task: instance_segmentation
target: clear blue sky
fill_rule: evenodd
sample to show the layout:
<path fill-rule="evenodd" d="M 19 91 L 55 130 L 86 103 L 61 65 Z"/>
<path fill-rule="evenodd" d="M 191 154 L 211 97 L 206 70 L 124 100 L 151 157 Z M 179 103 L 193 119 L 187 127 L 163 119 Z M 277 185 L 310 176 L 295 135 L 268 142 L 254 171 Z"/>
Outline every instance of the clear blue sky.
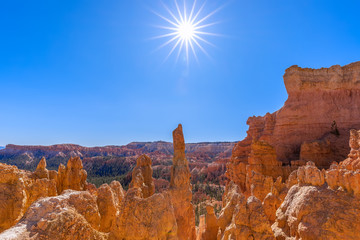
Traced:
<path fill-rule="evenodd" d="M 153 52 L 163 41 L 149 39 L 160 33 L 153 25 L 165 23 L 148 9 L 166 14 L 159 0 L 89 0 L 33 1 L 3 0 L 0 4 L 0 144 L 37 144 L 74 143 L 88 146 L 113 144 L 118 145 L 136 141 L 171 140 L 171 132 L 179 122 L 183 124 L 186 142 L 209 141 L 230 141 L 241 140 L 246 134 L 248 117 L 275 111 L 282 106 L 287 97 L 282 78 L 285 69 L 292 65 L 316 68 L 338 64 L 343 65 L 360 60 L 360 1 L 305 0 L 301 1 L 286 0 L 282 1 L 255 0 L 251 1 L 235 0 L 229 1 L 209 0 L 204 10 L 209 12 L 227 2 L 225 7 L 209 20 L 222 22 L 210 28 L 224 37 L 207 37 L 217 47 L 205 46 L 212 59 L 199 52 L 199 63 L 191 59 L 189 67 L 181 60 L 176 63 L 173 56 L 164 63 L 169 47 Z M 173 2 L 164 0 L 171 7 Z"/>

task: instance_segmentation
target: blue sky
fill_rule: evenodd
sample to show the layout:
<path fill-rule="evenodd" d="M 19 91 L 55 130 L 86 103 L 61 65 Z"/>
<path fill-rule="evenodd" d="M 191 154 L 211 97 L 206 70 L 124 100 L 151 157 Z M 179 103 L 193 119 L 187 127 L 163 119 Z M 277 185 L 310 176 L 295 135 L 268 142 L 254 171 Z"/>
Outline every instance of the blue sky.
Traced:
<path fill-rule="evenodd" d="M 246 134 L 248 117 L 275 111 L 282 106 L 287 97 L 282 77 L 284 70 L 292 65 L 316 68 L 338 64 L 343 65 L 360 60 L 360 1 L 279 1 L 257 0 L 252 1 L 232 0 L 228 1 L 208 0 L 203 13 L 209 12 L 225 4 L 224 8 L 210 18 L 209 22 L 221 21 L 218 25 L 212 26 L 210 30 L 224 36 L 206 38 L 217 47 L 204 45 L 211 58 L 198 51 L 198 63 L 191 57 L 188 67 L 181 56 L 177 63 L 174 55 L 164 62 L 166 56 L 170 49 L 166 47 L 154 52 L 157 47 L 164 43 L 164 39 L 150 40 L 163 31 L 152 26 L 164 24 L 163 20 L 152 13 L 150 9 L 165 15 L 166 11 L 158 0 L 108 0 L 104 1 L 92 0 L 31 1 L 5 0 L 0 3 L 0 144 L 39 144 L 74 143 L 87 146 L 121 144 L 137 141 L 171 140 L 171 132 L 179 122 L 183 124 L 186 142 L 213 141 L 230 141 L 241 140 Z M 163 1 L 173 9 L 173 1 Z"/>

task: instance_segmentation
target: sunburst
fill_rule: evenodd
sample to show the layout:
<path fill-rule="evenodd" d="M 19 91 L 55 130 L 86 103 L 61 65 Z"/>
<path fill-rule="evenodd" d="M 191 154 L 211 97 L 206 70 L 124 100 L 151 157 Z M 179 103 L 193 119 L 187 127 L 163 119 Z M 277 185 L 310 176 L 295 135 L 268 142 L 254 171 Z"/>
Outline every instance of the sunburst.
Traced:
<path fill-rule="evenodd" d="M 167 17 L 156 12 L 153 12 L 168 24 L 164 26 L 155 26 L 167 31 L 167 33 L 154 37 L 153 39 L 160 39 L 165 38 L 166 42 L 159 46 L 160 49 L 166 46 L 171 46 L 168 54 L 165 59 L 166 60 L 177 51 L 176 61 L 178 61 L 179 57 L 182 52 L 185 54 L 186 62 L 189 63 L 190 54 L 192 54 L 198 61 L 197 50 L 198 49 L 209 57 L 208 53 L 204 48 L 203 44 L 214 46 L 213 44 L 206 39 L 206 36 L 219 36 L 218 34 L 207 31 L 208 28 L 218 23 L 219 22 L 208 22 L 213 15 L 221 9 L 219 8 L 205 15 L 203 14 L 206 1 L 199 7 L 196 0 L 194 0 L 189 10 L 187 7 L 186 0 L 183 0 L 183 8 L 180 7 L 177 0 L 174 0 L 174 12 L 168 6 L 163 3 L 163 5 L 168 15 Z"/>

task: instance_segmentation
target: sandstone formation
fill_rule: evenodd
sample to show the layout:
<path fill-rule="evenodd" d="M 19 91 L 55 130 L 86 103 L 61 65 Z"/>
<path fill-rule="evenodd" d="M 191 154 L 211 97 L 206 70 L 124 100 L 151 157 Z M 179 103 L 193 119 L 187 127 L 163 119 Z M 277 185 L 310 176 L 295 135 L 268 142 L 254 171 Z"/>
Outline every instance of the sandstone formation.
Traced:
<path fill-rule="evenodd" d="M 100 215 L 101 216 L 100 231 L 105 232 L 109 232 L 116 219 L 117 214 L 121 204 L 124 198 L 124 191 L 120 183 L 114 180 L 110 185 L 106 184 L 101 185 L 97 190 L 97 203 Z"/>
<path fill-rule="evenodd" d="M 133 143 L 122 149 L 108 147 L 118 154 L 133 154 L 127 164 L 136 159 L 128 192 L 124 190 L 119 182 L 114 181 L 110 184 L 103 184 L 98 188 L 86 182 L 87 175 L 79 156 L 94 154 L 93 149 L 86 150 L 69 145 L 52 146 L 53 153 L 60 149 L 71 156 L 66 167 L 61 163 L 57 172 L 48 170 L 45 158 L 41 159 L 33 173 L 0 163 L 0 239 L 104 239 L 117 240 L 168 239 L 191 240 L 279 239 L 283 240 L 304 239 L 359 239 L 360 219 L 360 131 L 350 129 L 354 127 L 360 128 L 360 109 L 357 104 L 360 99 L 360 62 L 341 67 L 337 65 L 327 69 L 302 69 L 296 66 L 287 69 L 284 78 L 289 97 L 284 106 L 277 112 L 260 117 L 253 117 L 248 120 L 249 129 L 247 137 L 235 145 L 227 169 L 228 182 L 222 201 L 222 209 L 214 211 L 214 203 L 208 200 L 205 216 L 200 216 L 199 226 L 196 230 L 191 180 L 192 175 L 196 181 L 221 177 L 227 154 L 216 153 L 220 160 L 205 162 L 209 148 L 222 148 L 223 146 L 210 146 L 203 142 L 201 150 L 195 145 L 185 145 L 181 124 L 173 132 L 173 165 L 164 168 L 157 165 L 154 172 L 152 166 L 153 160 L 138 149 L 147 149 L 158 163 L 165 159 L 164 155 L 172 153 L 167 143 L 161 142 L 156 145 L 139 143 Z M 201 162 L 189 161 L 184 152 L 193 150 L 197 149 L 193 156 Z M 160 193 L 155 193 L 153 173 L 162 176 L 155 182 Z M 106 164 L 115 164 L 117 159 L 111 159 Z M 15 147 L 13 151 L 22 151 Z M 56 156 L 63 155 L 57 151 Z"/>
<path fill-rule="evenodd" d="M 171 168 L 171 176 L 170 187 L 169 191 L 174 209 L 174 211 L 178 228 L 178 239 L 196 239 L 195 222 L 195 214 L 193 205 L 191 204 L 192 196 L 190 180 L 190 172 L 187 160 L 185 156 L 185 143 L 181 124 L 173 131 L 173 139 L 174 151 L 173 164 Z"/>
<path fill-rule="evenodd" d="M 46 161 L 43 157 L 33 173 L 21 170 L 9 165 L 0 164 L 0 184 L 1 214 L 0 231 L 7 230 L 0 234 L 0 239 L 124 239 L 128 240 L 153 239 L 184 239 L 191 240 L 196 239 L 194 208 L 191 203 L 192 197 L 189 166 L 185 154 L 185 144 L 181 125 L 173 132 L 174 142 L 174 154 L 170 185 L 169 189 L 155 195 L 155 186 L 152 176 L 153 172 L 151 159 L 145 155 L 139 156 L 133 172 L 129 190 L 125 192 L 119 182 L 114 181 L 110 184 L 103 184 L 98 189 L 93 185 L 86 182 L 86 172 L 79 157 L 70 157 L 66 167 L 60 163 L 58 172 L 46 170 Z"/>
<path fill-rule="evenodd" d="M 247 198 L 241 193 L 239 188 L 235 183 L 231 182 L 227 187 L 227 191 L 224 195 L 223 204 L 223 208 L 218 218 L 217 219 L 213 212 L 213 208 L 208 207 L 205 222 L 205 230 L 201 232 L 201 239 L 206 240 L 214 240 L 219 239 L 223 240 L 234 239 L 275 239 L 266 215 L 260 200 L 253 196 Z"/>
<path fill-rule="evenodd" d="M 146 198 L 154 194 L 155 190 L 155 186 L 152 177 L 153 171 L 151 167 L 152 162 L 150 158 L 146 155 L 141 155 L 137 160 L 137 164 L 133 170 L 132 175 L 132 180 L 130 184 L 130 188 L 141 188 L 141 194 L 142 192 L 144 198 Z"/>
<path fill-rule="evenodd" d="M 339 164 L 334 162 L 328 170 L 318 169 L 313 162 L 309 162 L 304 166 L 293 172 L 287 186 L 291 187 L 284 201 L 278 209 L 276 213 L 276 220 L 272 227 L 276 237 L 279 239 L 289 239 L 293 238 L 300 239 L 360 239 L 358 232 L 360 225 L 360 221 L 358 217 L 360 213 L 360 175 L 358 165 L 360 160 L 359 156 L 359 144 L 360 140 L 359 131 L 351 129 L 349 145 L 351 149 L 348 158 Z"/>
<path fill-rule="evenodd" d="M 97 210 L 97 207 L 95 199 L 91 194 L 85 191 L 82 192 L 70 190 L 66 190 L 62 195 L 53 197 L 44 198 L 32 204 L 21 221 L 17 223 L 14 227 L 7 230 L 0 234 L 0 238 L 6 240 L 25 239 L 59 239 L 63 240 L 78 239 L 89 239 L 98 240 L 107 239 L 107 235 L 96 230 L 100 224 L 100 216 Z"/>
<path fill-rule="evenodd" d="M 131 240 L 142 239 L 177 239 L 177 223 L 175 218 L 173 206 L 172 206 L 169 195 L 165 193 L 154 194 L 154 185 L 152 177 L 151 159 L 147 155 L 142 155 L 137 160 L 137 164 L 133 171 L 133 177 L 130 185 L 130 189 L 127 191 L 123 200 L 118 208 L 118 212 L 110 233 L 110 239 L 127 239 Z M 116 212 L 116 209 L 109 212 Z"/>
<path fill-rule="evenodd" d="M 82 164 L 80 158 L 70 158 L 67 168 L 60 166 L 60 175 L 55 171 L 50 171 L 46 169 L 46 159 L 42 158 L 36 169 L 33 173 L 22 170 L 20 170 L 14 166 L 10 166 L 5 164 L 0 164 L 0 215 L 2 216 L 0 219 L 0 232 L 12 226 L 21 219 L 31 204 L 41 198 L 55 196 L 62 192 L 65 189 L 83 190 L 85 188 L 86 172 L 82 168 Z"/>
<path fill-rule="evenodd" d="M 291 187 L 284 201 L 276 212 L 276 220 L 272 227 L 277 239 L 343 239 L 360 239 L 358 232 L 360 225 L 360 221 L 358 217 L 360 213 L 359 188 L 360 178 L 358 177 L 359 173 L 351 170 L 342 169 L 336 163 L 327 171 L 318 169 L 313 162 L 308 162 L 306 166 L 299 168 L 296 173 L 298 183 Z"/>
<path fill-rule="evenodd" d="M 19 170 L 13 166 L 0 164 L 0 175 L 1 223 L 1 230 L 0 239 L 110 239 L 125 239 L 129 240 L 142 239 L 177 239 L 177 223 L 171 198 L 168 192 L 154 194 L 154 185 L 152 179 L 151 160 L 145 155 L 138 158 L 138 162 L 133 174 L 132 187 L 125 193 L 120 183 L 114 180 L 111 184 L 104 184 L 97 189 L 85 182 L 86 173 L 81 167 L 81 160 L 77 158 L 70 158 L 67 167 L 59 166 L 60 173 L 50 174 L 46 167 L 46 160 L 42 159 L 34 173 Z M 84 188 L 90 191 L 78 191 Z M 54 175 L 54 179 L 50 179 L 50 175 Z M 76 188 L 73 190 L 65 190 L 68 188 Z M 56 196 L 58 192 L 62 193 Z"/>
<path fill-rule="evenodd" d="M 7 229 L 13 225 L 23 216 L 27 202 L 27 196 L 25 188 L 25 184 L 23 180 L 20 176 L 21 174 L 17 167 L 3 164 L 0 164 L 0 217 L 0 232 Z"/>
<path fill-rule="evenodd" d="M 85 184 L 87 176 L 87 174 L 83 167 L 80 157 L 71 157 L 68 161 L 66 168 L 64 165 L 60 164 L 58 171 L 58 177 L 57 175 L 58 180 L 57 182 L 58 192 L 59 194 L 63 191 L 67 189 L 81 190 L 85 190 Z"/>
<path fill-rule="evenodd" d="M 62 170 L 66 165 L 70 157 L 82 157 L 83 167 L 87 172 L 88 176 L 87 181 L 92 183 L 96 183 L 98 188 L 101 181 L 97 181 L 101 178 L 110 178 L 114 176 L 128 175 L 124 180 L 124 187 L 127 187 L 131 180 L 131 171 L 136 165 L 137 158 L 144 154 L 151 158 L 154 171 L 154 183 L 157 191 L 163 191 L 169 187 L 170 183 L 170 170 L 172 162 L 173 152 L 173 144 L 169 142 L 159 141 L 154 142 L 135 142 L 122 146 L 87 147 L 71 144 L 61 144 L 49 146 L 23 146 L 8 144 L 6 148 L 0 150 L 0 162 L 16 166 L 20 169 L 32 170 L 37 166 L 42 157 L 46 157 L 48 173 L 56 173 L 50 169 L 58 170 L 61 162 L 64 166 L 61 167 Z M 225 186 L 227 180 L 225 176 L 226 164 L 231 155 L 231 151 L 235 143 L 233 142 L 205 142 L 203 143 L 185 143 L 185 149 L 186 157 L 188 161 L 191 174 L 191 180 L 192 184 L 203 183 L 205 178 L 207 183 Z M 205 198 L 211 198 L 208 194 Z"/>
<path fill-rule="evenodd" d="M 70 157 L 82 157 L 84 168 L 89 175 L 100 174 L 103 176 L 109 173 L 113 175 L 122 175 L 131 172 L 131 170 L 136 164 L 136 159 L 140 156 L 144 154 L 148 155 L 152 160 L 153 166 L 163 169 L 164 174 L 168 175 L 169 179 L 165 178 L 164 179 L 170 180 L 170 169 L 167 167 L 172 164 L 173 144 L 169 142 L 159 141 L 155 142 L 135 142 L 122 146 L 87 147 L 71 144 L 61 144 L 49 146 L 23 146 L 8 144 L 5 149 L 0 149 L 0 162 L 15 165 L 19 168 L 28 170 L 35 168 L 42 157 L 47 158 L 48 169 L 57 169 L 60 163 L 65 165 Z M 207 142 L 203 143 L 186 143 L 185 151 L 189 164 L 191 170 L 195 168 L 203 170 L 209 181 L 218 179 L 219 176 L 223 176 L 226 170 L 225 166 L 227 161 L 230 157 L 234 142 Z M 194 175 L 194 181 L 200 176 Z M 105 169 L 112 168 L 110 172 Z"/>
<path fill-rule="evenodd" d="M 34 173 L 35 176 L 40 179 L 45 178 L 49 178 L 49 172 L 46 168 L 47 164 L 46 163 L 46 159 L 43 157 L 40 161 Z"/>
<path fill-rule="evenodd" d="M 340 163 L 341 166 L 349 170 L 355 170 L 353 171 L 360 169 L 360 131 L 354 129 L 350 131 L 350 138 L 349 145 L 351 149 L 347 159 Z"/>
<path fill-rule="evenodd" d="M 33 202 L 42 197 L 53 196 L 57 195 L 56 184 L 56 175 L 50 174 L 49 173 L 46 168 L 46 160 L 42 159 L 34 173 L 19 170 L 17 167 L 4 164 L 0 164 L 0 232 L 12 226 L 22 217 L 26 210 Z"/>
<path fill-rule="evenodd" d="M 205 229 L 202 233 L 202 239 L 213 239 L 215 221 L 219 229 L 217 239 L 248 239 L 251 235 L 252 239 L 316 239 L 360 239 L 358 232 L 360 225 L 358 218 L 360 211 L 360 171 L 358 167 L 360 159 L 360 131 L 350 130 L 350 153 L 347 159 L 339 163 L 335 162 L 327 170 L 318 168 L 314 162 L 307 162 L 305 166 L 301 166 L 290 174 L 288 179 L 283 183 L 280 176 L 276 181 L 272 181 L 272 177 L 261 175 L 261 170 L 251 172 L 251 178 L 247 172 L 246 180 L 252 179 L 251 191 L 246 199 L 240 186 L 232 182 L 229 183 L 223 200 L 223 208 L 219 217 L 214 221 L 214 216 L 210 210 L 206 216 Z M 254 195 L 262 196 L 269 190 L 261 203 Z M 250 223 L 252 218 L 260 221 L 255 224 Z M 259 214 L 254 218 L 250 217 L 254 213 Z M 272 231 L 268 229 L 271 223 Z M 208 217 L 210 224 L 206 223 Z"/>
<path fill-rule="evenodd" d="M 288 98 L 283 107 L 272 114 L 268 113 L 263 117 L 250 117 L 247 122 L 249 128 L 246 138 L 235 145 L 231 159 L 227 166 L 227 177 L 240 186 L 243 192 L 251 192 L 247 185 L 247 174 L 251 172 L 247 168 L 251 169 L 266 176 L 270 176 L 276 179 L 279 175 L 285 181 L 291 172 L 308 161 L 313 161 L 319 168 L 328 168 L 333 161 L 339 162 L 346 158 L 349 149 L 347 144 L 350 128 L 360 128 L 360 109 L 358 105 L 360 98 L 360 61 L 341 67 L 337 65 L 329 68 L 315 69 L 301 68 L 297 66 L 293 66 L 287 69 L 284 76 L 285 87 L 288 93 Z"/>
<path fill-rule="evenodd" d="M 124 239 L 128 240 L 147 239 L 151 240 L 162 239 L 177 239 L 177 225 L 174 213 L 174 210 L 171 204 L 170 197 L 166 194 L 158 193 L 160 194 L 155 194 L 147 198 L 142 198 L 141 188 L 130 188 L 126 194 L 123 202 L 119 210 L 119 214 L 114 225 L 112 227 L 109 239 Z"/>

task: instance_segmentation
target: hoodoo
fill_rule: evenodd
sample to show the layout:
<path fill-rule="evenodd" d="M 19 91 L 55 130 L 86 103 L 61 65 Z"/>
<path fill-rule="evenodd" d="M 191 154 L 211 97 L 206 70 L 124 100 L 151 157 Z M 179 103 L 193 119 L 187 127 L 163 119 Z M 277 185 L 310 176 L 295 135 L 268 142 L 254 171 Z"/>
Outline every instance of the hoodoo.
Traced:
<path fill-rule="evenodd" d="M 174 209 L 176 219 L 178 226 L 178 235 L 179 239 L 187 239 L 194 240 L 196 239 L 195 224 L 195 214 L 193 205 L 191 204 L 192 196 L 190 180 L 190 172 L 187 160 L 185 156 L 185 143 L 181 124 L 173 131 L 173 140 L 174 150 L 173 165 L 171 168 L 171 176 L 170 187 L 169 191 Z"/>

